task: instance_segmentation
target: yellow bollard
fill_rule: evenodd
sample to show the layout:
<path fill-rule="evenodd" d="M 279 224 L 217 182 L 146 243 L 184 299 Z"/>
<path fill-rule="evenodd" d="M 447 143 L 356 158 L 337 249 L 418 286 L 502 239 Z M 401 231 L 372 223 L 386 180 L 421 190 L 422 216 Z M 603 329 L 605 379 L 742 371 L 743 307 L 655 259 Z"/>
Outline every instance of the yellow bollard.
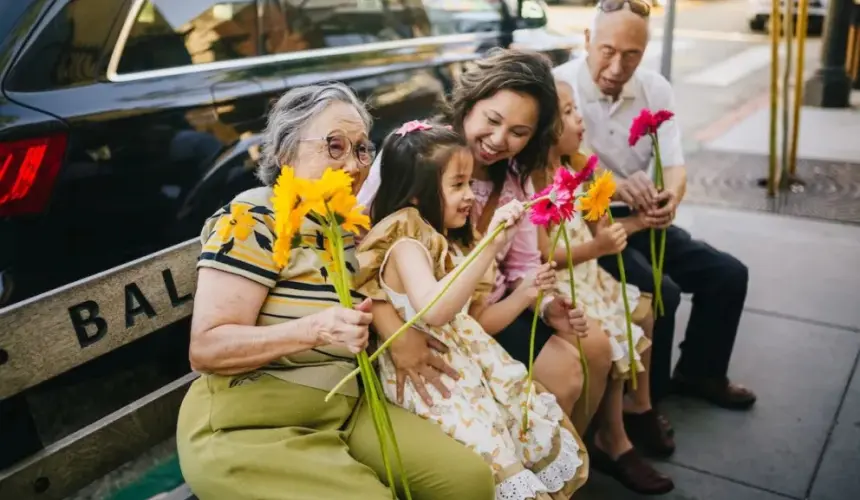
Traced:
<path fill-rule="evenodd" d="M 795 76 L 795 87 L 793 117 L 792 132 L 789 165 L 789 173 L 793 181 L 796 176 L 798 143 L 800 124 L 800 114 L 804 85 L 805 48 L 805 44 L 808 27 L 808 12 L 809 0 L 799 0 L 799 6 L 797 28 L 798 36 L 797 40 L 798 46 L 797 64 Z"/>
<path fill-rule="evenodd" d="M 782 85 L 782 122 L 781 167 L 779 171 L 778 182 L 779 189 L 788 189 L 788 179 L 790 148 L 789 140 L 792 110 L 791 89 L 792 65 L 793 61 L 794 15 L 794 0 L 785 1 L 782 32 L 785 38 L 786 56 Z"/>
<path fill-rule="evenodd" d="M 780 20 L 781 15 L 778 1 L 773 1 L 772 6 L 770 20 L 771 53 L 770 112 L 770 124 L 769 167 L 767 182 L 767 197 L 776 197 L 777 153 L 777 127 L 779 60 Z"/>

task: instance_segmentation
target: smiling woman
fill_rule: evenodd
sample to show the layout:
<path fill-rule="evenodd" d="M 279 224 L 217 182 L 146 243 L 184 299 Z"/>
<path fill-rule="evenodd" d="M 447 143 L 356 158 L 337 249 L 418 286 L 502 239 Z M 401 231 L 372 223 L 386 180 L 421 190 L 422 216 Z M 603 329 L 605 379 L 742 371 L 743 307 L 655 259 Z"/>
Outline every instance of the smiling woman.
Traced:
<path fill-rule="evenodd" d="M 380 478 L 386 474 L 371 414 L 356 383 L 346 385 L 330 402 L 323 401 L 327 392 L 356 366 L 356 353 L 366 348 L 371 317 L 368 300 L 351 310 L 339 306 L 337 291 L 323 272 L 325 244 L 320 225 L 309 216 L 302 222 L 298 246 L 289 251 L 289 259 L 276 259 L 273 250 L 277 243 L 272 202 L 274 182 L 285 163 L 291 165 L 297 179 L 319 179 L 327 168 L 348 173 L 357 189 L 361 167 L 370 164 L 374 152 L 367 139 L 370 117 L 347 86 L 332 84 L 294 89 L 283 96 L 271 110 L 258 173 L 265 186 L 242 193 L 204 223 L 189 354 L 193 368 L 204 374 L 192 385 L 182 405 L 177 430 L 178 451 L 183 475 L 199 499 L 272 499 L 339 498 L 386 499 L 392 495 Z M 389 412 L 413 498 L 493 498 L 493 477 L 480 457 L 444 434 L 438 427 L 391 405 Z M 355 265 L 353 235 L 344 235 L 346 259 Z"/>
<path fill-rule="evenodd" d="M 529 173 L 547 168 L 549 152 L 559 130 L 557 93 L 549 61 L 537 53 L 518 50 L 497 50 L 476 63 L 474 69 L 462 75 L 456 85 L 444 113 L 448 123 L 463 136 L 475 163 L 470 184 L 476 201 L 470 214 L 480 232 L 485 232 L 498 207 L 512 201 L 526 202 L 532 190 Z M 534 308 L 542 313 L 534 346 L 535 379 L 555 395 L 564 413 L 571 415 L 581 394 L 582 380 L 578 350 L 564 337 L 575 334 L 573 325 L 580 313 L 561 300 L 548 300 L 535 304 L 538 290 L 554 287 L 554 273 L 548 264 L 542 265 L 536 228 L 526 217 L 516 224 L 515 233 L 496 253 L 498 267 L 485 300 L 472 314 L 483 329 L 492 336 L 518 361 L 528 364 L 530 352 L 530 332 Z M 441 379 L 441 374 L 457 373 L 430 349 L 447 352 L 432 340 L 426 340 L 421 332 L 411 329 L 391 345 L 391 355 L 401 390 L 405 380 L 409 380 L 428 405 L 433 401 L 428 390 L 432 386 L 444 397 L 451 393 Z M 601 335 L 590 335 L 583 349 L 596 380 L 606 377 L 598 375 L 602 366 L 608 372 L 611 353 L 608 341 Z M 388 338 L 404 323 L 392 306 L 374 307 L 374 323 L 380 336 Z M 359 195 L 360 202 L 368 206 L 373 202 L 380 184 L 380 161 L 376 161 Z M 592 387 L 589 393 L 600 398 L 604 387 Z M 581 432 L 589 415 L 579 420 Z"/>

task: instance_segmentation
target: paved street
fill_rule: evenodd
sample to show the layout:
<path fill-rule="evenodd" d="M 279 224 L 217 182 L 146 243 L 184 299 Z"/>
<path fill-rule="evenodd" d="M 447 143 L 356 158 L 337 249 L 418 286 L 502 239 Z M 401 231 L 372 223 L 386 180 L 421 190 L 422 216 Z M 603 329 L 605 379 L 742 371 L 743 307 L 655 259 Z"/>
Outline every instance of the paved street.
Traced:
<path fill-rule="evenodd" d="M 664 408 L 677 429 L 678 452 L 668 461 L 657 465 L 676 480 L 677 489 L 663 499 L 835 500 L 860 498 L 860 373 L 856 370 L 860 353 L 860 314 L 857 309 L 860 281 L 855 270 L 860 262 L 860 150 L 860 92 L 854 92 L 852 110 L 801 109 L 798 174 L 808 184 L 802 189 L 769 200 L 755 181 L 767 173 L 770 59 L 769 37 L 747 30 L 746 0 L 679 1 L 672 74 L 690 175 L 688 195 L 676 222 L 694 235 L 740 258 L 750 268 L 750 287 L 730 375 L 758 391 L 759 401 L 751 413 L 731 413 L 686 400 L 669 400 Z M 576 35 L 589 25 L 593 7 L 557 6 L 550 17 L 554 29 Z M 638 498 L 597 474 L 577 498 L 622 500 Z M 652 40 L 644 65 L 659 70 L 663 39 L 663 16 L 659 9 L 652 18 Z M 820 39 L 812 38 L 806 43 L 807 76 L 816 69 L 820 55 Z M 679 312 L 676 341 L 682 340 L 692 302 L 685 300 Z"/>
<path fill-rule="evenodd" d="M 718 135 L 739 119 L 738 109 L 743 108 L 748 114 L 765 105 L 769 82 L 770 60 L 770 40 L 768 35 L 749 32 L 747 20 L 747 0 L 678 0 L 675 34 L 673 48 L 672 79 L 675 86 L 678 106 L 678 118 L 684 132 L 685 145 L 688 150 L 697 150 L 702 141 Z M 562 33 L 581 37 L 593 17 L 594 7 L 551 6 L 550 23 L 552 28 Z M 651 17 L 652 39 L 645 57 L 644 66 L 659 71 L 663 47 L 664 9 L 658 8 Z M 808 39 L 806 49 L 808 73 L 813 70 L 820 54 L 820 38 Z"/>

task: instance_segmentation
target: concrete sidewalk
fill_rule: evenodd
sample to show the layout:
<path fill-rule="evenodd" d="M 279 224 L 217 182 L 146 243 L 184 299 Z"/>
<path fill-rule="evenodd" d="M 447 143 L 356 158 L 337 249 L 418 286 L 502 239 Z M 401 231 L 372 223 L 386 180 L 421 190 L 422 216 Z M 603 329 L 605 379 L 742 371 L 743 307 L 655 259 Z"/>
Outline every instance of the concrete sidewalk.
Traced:
<path fill-rule="evenodd" d="M 677 453 L 667 462 L 656 465 L 675 479 L 677 488 L 663 499 L 741 500 L 752 499 L 842 500 L 860 498 L 860 378 L 857 367 L 860 350 L 860 108 L 860 92 L 854 92 L 855 108 L 844 110 L 802 108 L 798 172 L 807 185 L 769 201 L 755 180 L 766 175 L 768 148 L 768 108 L 760 106 L 721 133 L 696 146 L 687 159 L 690 180 L 687 198 L 676 223 L 702 239 L 744 261 L 750 269 L 750 287 L 730 372 L 731 378 L 756 390 L 760 400 L 751 412 L 733 413 L 688 400 L 670 399 L 663 408 L 676 428 Z M 638 498 L 607 478 L 595 474 L 578 499 L 627 499 Z M 678 314 L 676 341 L 682 341 L 692 303 L 685 299 Z"/>
<path fill-rule="evenodd" d="M 678 223 L 694 235 L 740 258 L 750 268 L 750 289 L 730 373 L 733 379 L 755 389 L 760 399 L 752 411 L 744 413 L 729 412 L 688 400 L 670 399 L 663 408 L 675 426 L 678 450 L 669 462 L 656 465 L 675 479 L 677 489 L 663 499 L 779 499 L 839 500 L 860 497 L 860 379 L 856 368 L 860 351 L 860 276 L 860 227 L 757 213 L 690 205 L 679 212 Z M 612 481 L 597 474 L 579 498 L 637 498 Z M 686 300 L 679 311 L 676 341 L 682 340 L 691 305 Z"/>

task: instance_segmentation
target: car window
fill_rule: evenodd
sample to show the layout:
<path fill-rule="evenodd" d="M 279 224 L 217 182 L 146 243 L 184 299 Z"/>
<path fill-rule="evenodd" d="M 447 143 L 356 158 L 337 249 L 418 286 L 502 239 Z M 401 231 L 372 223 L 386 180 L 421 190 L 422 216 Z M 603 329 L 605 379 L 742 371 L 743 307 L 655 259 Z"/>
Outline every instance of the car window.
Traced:
<path fill-rule="evenodd" d="M 122 74 L 239 59 L 258 55 L 257 1 L 251 0 L 146 0 L 137 14 L 119 60 L 117 73 Z"/>
<path fill-rule="evenodd" d="M 501 5 L 499 0 L 423 0 L 426 11 L 433 29 L 433 35 L 448 35 L 462 33 L 494 32 L 501 29 Z"/>
<path fill-rule="evenodd" d="M 421 24 L 417 14 L 401 0 L 264 0 L 263 13 L 263 48 L 266 53 L 280 53 L 300 50 L 329 48 L 380 42 L 428 35 L 421 32 Z"/>

